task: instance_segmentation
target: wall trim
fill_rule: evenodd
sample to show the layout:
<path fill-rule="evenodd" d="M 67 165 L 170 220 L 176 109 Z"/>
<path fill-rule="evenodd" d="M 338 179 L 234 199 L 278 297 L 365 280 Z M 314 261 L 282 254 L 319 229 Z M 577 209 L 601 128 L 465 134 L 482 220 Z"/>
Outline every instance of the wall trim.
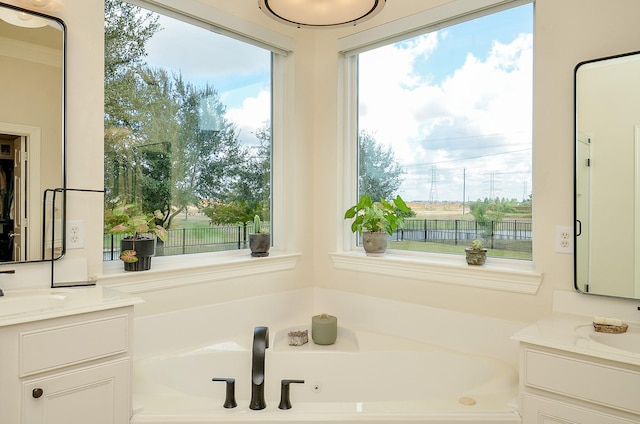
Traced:
<path fill-rule="evenodd" d="M 104 264 L 104 274 L 95 278 L 99 284 L 113 288 L 126 293 L 136 294 L 211 282 L 216 281 L 290 270 L 294 269 L 301 254 L 286 254 L 275 252 L 264 258 L 254 258 L 250 257 L 248 250 L 239 250 L 229 254 L 211 253 L 152 258 L 152 270 L 137 272 L 125 272 L 121 261 L 115 261 Z"/>
<path fill-rule="evenodd" d="M 350 252 L 338 252 L 329 254 L 336 269 L 381 275 L 398 278 L 408 278 L 423 281 L 526 294 L 535 295 L 542 282 L 543 274 L 535 271 L 532 263 L 525 261 L 518 261 L 493 258 L 489 258 L 484 266 L 474 266 L 466 265 L 464 255 L 428 255 L 428 258 L 404 254 L 386 253 L 384 257 L 370 257 L 365 255 L 363 251 L 354 251 Z"/>

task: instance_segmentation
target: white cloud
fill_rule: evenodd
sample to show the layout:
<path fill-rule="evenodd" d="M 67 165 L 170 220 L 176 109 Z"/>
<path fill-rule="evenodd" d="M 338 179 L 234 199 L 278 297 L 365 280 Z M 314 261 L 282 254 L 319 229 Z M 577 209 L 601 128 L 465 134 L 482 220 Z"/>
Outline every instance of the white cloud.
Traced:
<path fill-rule="evenodd" d="M 509 44 L 494 43 L 487 57 L 483 60 L 468 54 L 462 66 L 439 83 L 416 75 L 416 64 L 424 71 L 426 62 L 442 40 L 442 32 L 419 37 L 415 42 L 383 47 L 360 57 L 361 69 L 367 69 L 359 74 L 363 89 L 359 92 L 361 105 L 360 128 L 372 132 L 379 143 L 392 145 L 397 159 L 407 170 L 401 192 L 408 199 L 428 199 L 432 191 L 431 177 L 435 175 L 438 200 L 461 200 L 461 187 L 465 166 L 468 178 L 474 175 L 482 182 L 466 192 L 472 200 L 490 195 L 521 198 L 524 178 L 530 186 L 531 126 L 532 96 L 532 34 L 522 34 Z M 473 169 L 459 158 L 475 157 Z M 500 152 L 525 150 L 518 155 L 504 155 Z"/>
<path fill-rule="evenodd" d="M 262 90 L 257 97 L 246 97 L 239 108 L 228 108 L 225 118 L 235 123 L 240 131 L 240 139 L 243 143 L 250 144 L 255 144 L 257 140 L 254 135 L 255 131 L 270 121 L 270 115 L 271 105 L 270 94 L 267 90 Z"/>

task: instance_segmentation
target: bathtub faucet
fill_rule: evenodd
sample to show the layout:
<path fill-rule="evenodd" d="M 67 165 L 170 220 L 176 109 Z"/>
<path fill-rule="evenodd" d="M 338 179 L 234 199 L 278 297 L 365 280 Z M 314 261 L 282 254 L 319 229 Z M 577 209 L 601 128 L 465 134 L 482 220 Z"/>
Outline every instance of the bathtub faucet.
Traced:
<path fill-rule="evenodd" d="M 252 381 L 251 398 L 249 407 L 253 410 L 260 410 L 265 408 L 266 404 L 264 396 L 265 366 L 265 356 L 266 350 L 269 346 L 269 334 L 268 327 L 260 326 L 254 328 L 254 333 L 252 353 Z"/>

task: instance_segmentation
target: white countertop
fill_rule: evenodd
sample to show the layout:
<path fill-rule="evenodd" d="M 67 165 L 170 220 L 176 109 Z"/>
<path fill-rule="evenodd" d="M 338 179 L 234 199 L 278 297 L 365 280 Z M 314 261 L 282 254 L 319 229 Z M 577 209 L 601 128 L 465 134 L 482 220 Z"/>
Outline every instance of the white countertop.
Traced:
<path fill-rule="evenodd" d="M 590 356 L 640 366 L 640 353 L 616 348 L 592 340 L 590 336 L 593 332 L 593 317 L 564 314 L 556 314 L 551 317 L 537 322 L 516 333 L 512 338 L 521 342 Z M 635 338 L 640 331 L 640 324 L 629 323 L 628 333 L 609 335 L 613 337 L 620 337 L 631 336 Z"/>
<path fill-rule="evenodd" d="M 83 286 L 81 287 L 4 291 L 4 296 L 0 297 L 0 327 L 34 321 L 92 312 L 134 305 L 143 302 L 142 299 L 102 286 Z"/>

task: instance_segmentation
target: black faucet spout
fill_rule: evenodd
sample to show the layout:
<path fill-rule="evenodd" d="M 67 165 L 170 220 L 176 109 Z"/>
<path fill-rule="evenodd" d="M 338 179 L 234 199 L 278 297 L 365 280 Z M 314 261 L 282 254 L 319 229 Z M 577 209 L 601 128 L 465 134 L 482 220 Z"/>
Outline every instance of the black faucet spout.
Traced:
<path fill-rule="evenodd" d="M 254 334 L 252 350 L 252 381 L 251 398 L 249 407 L 253 410 L 260 410 L 266 408 L 266 404 L 264 396 L 265 366 L 265 356 L 266 350 L 269 346 L 269 334 L 268 327 L 260 326 L 254 328 Z"/>

